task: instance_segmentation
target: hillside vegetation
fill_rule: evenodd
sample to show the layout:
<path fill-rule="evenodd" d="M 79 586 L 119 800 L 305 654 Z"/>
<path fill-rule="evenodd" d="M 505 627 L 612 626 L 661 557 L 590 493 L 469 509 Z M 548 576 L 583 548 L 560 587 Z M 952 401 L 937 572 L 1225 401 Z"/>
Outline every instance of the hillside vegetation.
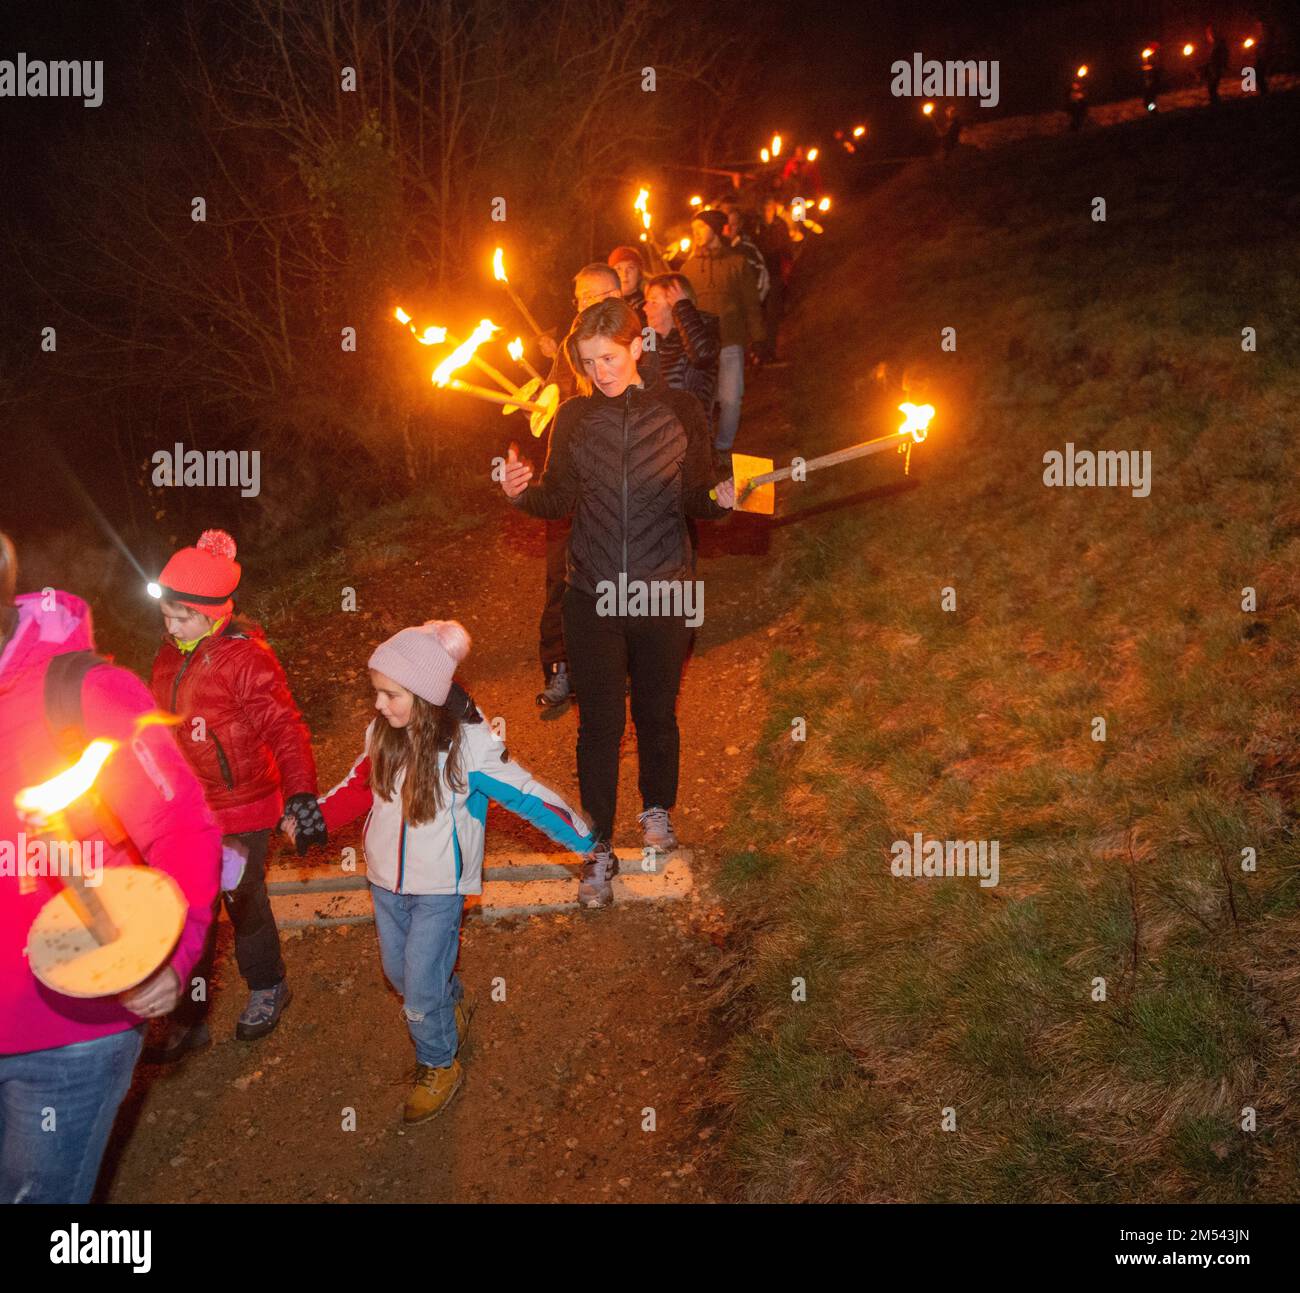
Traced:
<path fill-rule="evenodd" d="M 885 431 L 903 382 L 939 409 L 930 440 L 912 459 L 917 486 L 800 519 L 782 573 L 803 624 L 767 662 L 772 720 L 729 833 L 724 883 L 739 923 L 714 1004 L 733 1037 L 717 1096 L 731 1109 L 731 1150 L 741 1192 L 750 1199 L 1062 1200 L 1296 1200 L 1300 1024 L 1300 890 L 1293 804 L 1300 771 L 1295 735 L 1300 557 L 1295 410 L 1300 400 L 1300 179 L 1294 169 L 1300 99 L 1283 95 L 914 166 L 842 214 L 794 324 L 794 411 L 809 453 Z M 999 881 L 893 876 L 890 847 L 917 832 L 927 839 L 999 841 Z M 1077 449 L 1151 451 L 1151 490 L 1044 486 L 1044 453 Z M 894 478 L 887 455 L 777 489 L 798 508 Z M 956 328 L 956 352 L 939 349 L 945 327 Z"/>

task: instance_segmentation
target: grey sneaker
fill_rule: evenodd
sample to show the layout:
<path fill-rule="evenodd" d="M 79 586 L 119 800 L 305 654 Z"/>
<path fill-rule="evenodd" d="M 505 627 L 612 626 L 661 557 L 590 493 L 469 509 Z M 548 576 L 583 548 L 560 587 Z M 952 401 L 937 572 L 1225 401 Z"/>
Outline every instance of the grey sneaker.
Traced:
<path fill-rule="evenodd" d="M 674 833 L 668 811 L 662 807 L 654 806 L 637 815 L 643 829 L 644 846 L 659 852 L 671 852 L 679 847 L 679 842 Z"/>
<path fill-rule="evenodd" d="M 599 842 L 587 856 L 583 863 L 578 895 L 579 906 L 586 908 L 601 908 L 613 903 L 612 878 L 619 872 L 619 863 L 608 842 Z"/>
<path fill-rule="evenodd" d="M 566 663 L 561 662 L 552 667 L 546 686 L 536 697 L 536 704 L 543 709 L 554 709 L 563 705 L 569 700 L 572 694 L 572 686 Z"/>
<path fill-rule="evenodd" d="M 270 989 L 252 990 L 247 1004 L 237 1023 L 236 1036 L 239 1040 L 255 1040 L 267 1035 L 275 1029 L 284 1010 L 292 999 L 292 994 L 286 979 Z"/>

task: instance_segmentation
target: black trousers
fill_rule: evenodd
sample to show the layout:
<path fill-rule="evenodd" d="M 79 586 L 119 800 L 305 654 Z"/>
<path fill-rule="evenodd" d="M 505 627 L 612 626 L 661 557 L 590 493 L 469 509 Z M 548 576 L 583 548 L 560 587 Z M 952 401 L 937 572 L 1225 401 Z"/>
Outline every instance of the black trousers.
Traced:
<path fill-rule="evenodd" d="M 222 902 L 234 928 L 236 960 L 241 974 L 251 990 L 275 987 L 286 975 L 280 941 L 266 886 L 265 866 L 270 830 L 223 836 L 223 843 L 237 843 L 248 851 L 248 859 L 241 882 L 234 891 L 221 893 L 214 905 L 213 919 L 203 953 L 188 982 L 182 985 L 182 996 L 174 1014 L 179 1023 L 192 1025 L 206 1018 L 211 1002 L 211 979 L 215 958 L 217 926 Z M 204 980 L 205 992 L 203 1001 L 193 1001 L 194 978 Z"/>
<path fill-rule="evenodd" d="M 598 597 L 570 587 L 563 594 L 563 621 L 571 671 L 579 708 L 577 760 L 582 807 L 592 820 L 597 839 L 608 841 L 612 838 L 618 788 L 620 744 L 625 728 L 629 679 L 632 717 L 637 734 L 641 807 L 675 807 L 678 786 L 680 743 L 675 706 L 692 630 L 682 619 L 665 616 L 598 616 Z"/>
<path fill-rule="evenodd" d="M 562 600 L 566 585 L 566 555 L 571 522 L 567 517 L 545 522 L 546 548 L 546 574 L 545 597 L 539 628 L 540 636 L 539 647 L 543 674 L 549 679 L 553 666 L 567 661 L 562 618 Z"/>

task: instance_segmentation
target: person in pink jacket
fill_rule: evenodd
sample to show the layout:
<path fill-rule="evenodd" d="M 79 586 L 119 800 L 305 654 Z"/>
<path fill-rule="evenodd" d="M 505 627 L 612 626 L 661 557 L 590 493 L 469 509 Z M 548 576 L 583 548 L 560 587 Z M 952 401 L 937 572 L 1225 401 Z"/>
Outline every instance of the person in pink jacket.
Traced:
<path fill-rule="evenodd" d="M 120 826 L 125 838 L 85 801 L 78 810 L 81 851 L 102 849 L 104 867 L 145 864 L 166 872 L 178 883 L 187 904 L 187 916 L 171 957 L 157 973 L 119 997 L 83 999 L 64 996 L 38 982 L 25 958 L 29 932 L 39 911 L 58 889 L 57 879 L 29 874 L 30 840 L 13 802 L 19 790 L 51 779 L 73 762 L 51 722 L 47 676 L 58 657 L 93 651 L 92 617 L 85 601 L 55 589 L 15 597 L 17 571 L 12 543 L 0 533 L 0 1202 L 83 1203 L 89 1201 L 112 1125 L 140 1052 L 145 1020 L 168 1015 L 202 950 L 216 897 L 221 859 L 220 833 L 166 724 L 139 722 L 154 709 L 150 694 L 138 678 L 106 661 L 80 660 L 91 667 L 69 674 L 78 681 L 79 721 L 72 732 L 81 747 L 100 737 L 118 743 L 95 781 L 95 795 Z"/>

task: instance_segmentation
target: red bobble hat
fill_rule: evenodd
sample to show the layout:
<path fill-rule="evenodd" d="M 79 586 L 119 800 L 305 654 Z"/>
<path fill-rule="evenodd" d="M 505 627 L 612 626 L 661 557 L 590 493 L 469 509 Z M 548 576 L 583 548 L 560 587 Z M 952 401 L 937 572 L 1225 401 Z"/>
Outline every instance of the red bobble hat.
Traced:
<path fill-rule="evenodd" d="M 183 548 L 174 554 L 164 567 L 159 577 L 162 599 L 176 602 L 191 608 L 214 620 L 218 620 L 233 612 L 233 596 L 241 579 L 241 566 L 235 561 L 236 543 L 225 531 L 213 529 L 204 531 L 195 546 Z"/>
<path fill-rule="evenodd" d="M 608 256 L 607 263 L 610 267 L 616 267 L 620 262 L 629 261 L 635 263 L 639 269 L 645 269 L 640 251 L 631 246 L 624 245 L 615 248 Z"/>

